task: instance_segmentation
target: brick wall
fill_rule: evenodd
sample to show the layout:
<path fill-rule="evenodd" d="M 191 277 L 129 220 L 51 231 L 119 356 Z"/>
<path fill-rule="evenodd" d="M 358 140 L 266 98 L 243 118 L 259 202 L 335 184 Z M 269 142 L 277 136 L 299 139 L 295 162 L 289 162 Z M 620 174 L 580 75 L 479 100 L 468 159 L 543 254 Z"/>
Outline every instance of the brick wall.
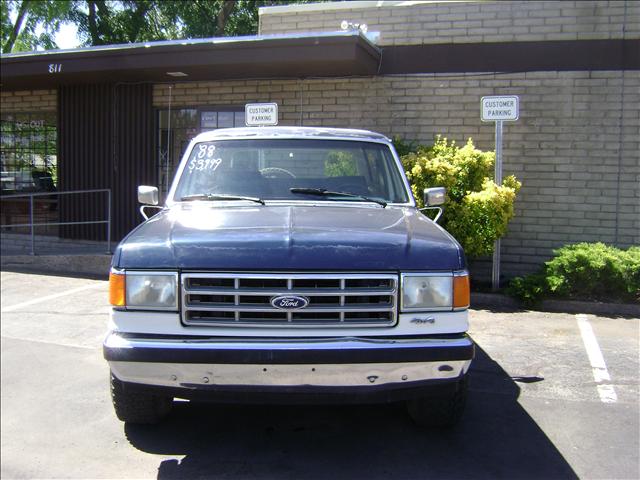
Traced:
<path fill-rule="evenodd" d="M 14 91 L 0 91 L 0 109 L 2 113 L 17 112 L 56 111 L 57 105 L 57 90 L 36 90 Z"/>
<path fill-rule="evenodd" d="M 278 103 L 281 124 L 290 125 L 298 123 L 300 118 L 300 111 L 299 107 L 301 83 L 297 80 L 259 81 L 254 80 L 218 81 L 194 83 L 177 83 L 172 85 L 171 98 L 172 108 L 178 108 L 182 106 L 225 106 L 232 105 L 244 108 L 245 103 L 257 101 L 269 97 L 270 101 Z M 154 85 L 153 96 L 154 106 L 163 107 L 169 104 L 169 84 Z"/>
<path fill-rule="evenodd" d="M 640 34 L 640 1 L 496 1 L 432 2 L 417 5 L 410 2 L 399 2 L 395 5 L 376 6 L 378 2 L 346 2 L 342 5 L 311 9 L 304 5 L 294 12 L 283 11 L 283 7 L 262 8 L 260 14 L 260 34 L 274 34 L 340 30 L 341 20 L 367 24 L 370 32 L 381 32 L 379 45 L 394 45 L 528 41 L 616 39 L 623 38 L 638 38 Z M 367 7 L 344 9 L 348 4 Z"/>
<path fill-rule="evenodd" d="M 516 215 L 503 242 L 503 270 L 506 275 L 515 275 L 533 270 L 550 257 L 552 249 L 571 242 L 600 241 L 626 246 L 640 243 L 640 78 L 639 72 L 532 72 L 528 73 L 477 75 L 412 75 L 340 79 L 205 82 L 175 84 L 172 95 L 172 108 L 201 105 L 243 105 L 248 102 L 278 102 L 281 125 L 359 127 L 430 144 L 438 133 L 462 143 L 470 136 L 481 149 L 494 149 L 494 125 L 480 122 L 480 98 L 485 95 L 516 94 L 521 98 L 520 121 L 504 124 L 504 174 L 514 174 L 524 183 L 516 207 Z M 154 106 L 165 107 L 168 103 L 168 85 L 155 85 Z"/>

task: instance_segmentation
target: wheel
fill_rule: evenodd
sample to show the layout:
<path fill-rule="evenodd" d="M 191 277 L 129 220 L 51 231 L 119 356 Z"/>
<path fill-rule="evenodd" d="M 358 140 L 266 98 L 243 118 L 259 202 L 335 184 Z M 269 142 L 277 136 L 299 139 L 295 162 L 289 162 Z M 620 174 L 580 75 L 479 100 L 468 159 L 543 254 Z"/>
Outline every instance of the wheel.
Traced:
<path fill-rule="evenodd" d="M 112 402 L 117 416 L 120 420 L 128 423 L 139 424 L 155 424 L 159 422 L 171 412 L 173 398 L 160 396 L 141 392 L 129 392 L 124 389 L 124 384 L 111 373 L 110 380 Z"/>
<path fill-rule="evenodd" d="M 417 425 L 424 427 L 432 427 L 449 428 L 455 426 L 461 418 L 465 407 L 468 390 L 468 384 L 467 375 L 459 381 L 455 392 L 448 395 L 428 397 L 421 397 L 413 399 L 407 401 L 407 409 L 410 416 Z"/>
<path fill-rule="evenodd" d="M 280 178 L 285 177 L 297 178 L 294 174 L 288 170 L 278 167 L 269 167 L 260 170 L 260 174 L 268 178 Z"/>

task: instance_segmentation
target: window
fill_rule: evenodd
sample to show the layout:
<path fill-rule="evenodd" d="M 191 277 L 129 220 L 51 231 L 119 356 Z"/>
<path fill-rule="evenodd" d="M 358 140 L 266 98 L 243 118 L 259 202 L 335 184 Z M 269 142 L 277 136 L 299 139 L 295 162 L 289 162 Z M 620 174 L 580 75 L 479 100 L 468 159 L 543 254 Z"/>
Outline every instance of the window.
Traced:
<path fill-rule="evenodd" d="M 1 114 L 0 165 L 1 194 L 7 194 L 40 191 L 55 191 L 57 182 L 57 143 L 56 112 L 39 112 L 37 113 L 19 113 Z"/>

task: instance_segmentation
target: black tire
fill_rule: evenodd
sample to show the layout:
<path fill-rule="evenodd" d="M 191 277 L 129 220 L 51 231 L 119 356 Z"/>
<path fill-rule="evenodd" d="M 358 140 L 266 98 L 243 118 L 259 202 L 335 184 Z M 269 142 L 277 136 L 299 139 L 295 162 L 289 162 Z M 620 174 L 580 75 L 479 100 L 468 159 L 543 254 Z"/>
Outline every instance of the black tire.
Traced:
<path fill-rule="evenodd" d="M 453 393 L 444 396 L 420 397 L 413 399 L 407 401 L 407 408 L 409 415 L 416 424 L 423 427 L 450 428 L 456 425 L 459 421 L 464 411 L 468 390 L 468 380 L 466 375 L 458 382 L 457 389 Z"/>
<path fill-rule="evenodd" d="M 155 424 L 159 422 L 170 413 L 173 401 L 172 397 L 164 397 L 142 392 L 126 391 L 122 382 L 112 374 L 110 376 L 111 396 L 116 415 L 121 421 L 134 424 Z"/>

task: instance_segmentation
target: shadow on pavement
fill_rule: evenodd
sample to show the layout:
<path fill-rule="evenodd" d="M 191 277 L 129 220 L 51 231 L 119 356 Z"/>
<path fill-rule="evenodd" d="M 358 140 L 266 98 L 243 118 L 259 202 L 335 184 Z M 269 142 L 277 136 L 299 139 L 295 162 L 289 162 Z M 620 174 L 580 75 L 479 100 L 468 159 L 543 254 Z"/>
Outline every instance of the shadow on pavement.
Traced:
<path fill-rule="evenodd" d="M 125 433 L 130 443 L 140 450 L 154 454 L 185 456 L 181 461 L 172 459 L 161 461 L 158 470 L 158 479 L 183 479 L 220 477 L 245 478 L 452 478 L 546 478 L 578 478 L 559 451 L 518 402 L 520 388 L 479 346 L 470 379 L 471 390 L 466 412 L 459 426 L 451 431 L 423 430 L 413 425 L 401 405 L 325 406 L 239 406 L 179 403 L 166 423 L 151 427 L 125 425 Z"/>

